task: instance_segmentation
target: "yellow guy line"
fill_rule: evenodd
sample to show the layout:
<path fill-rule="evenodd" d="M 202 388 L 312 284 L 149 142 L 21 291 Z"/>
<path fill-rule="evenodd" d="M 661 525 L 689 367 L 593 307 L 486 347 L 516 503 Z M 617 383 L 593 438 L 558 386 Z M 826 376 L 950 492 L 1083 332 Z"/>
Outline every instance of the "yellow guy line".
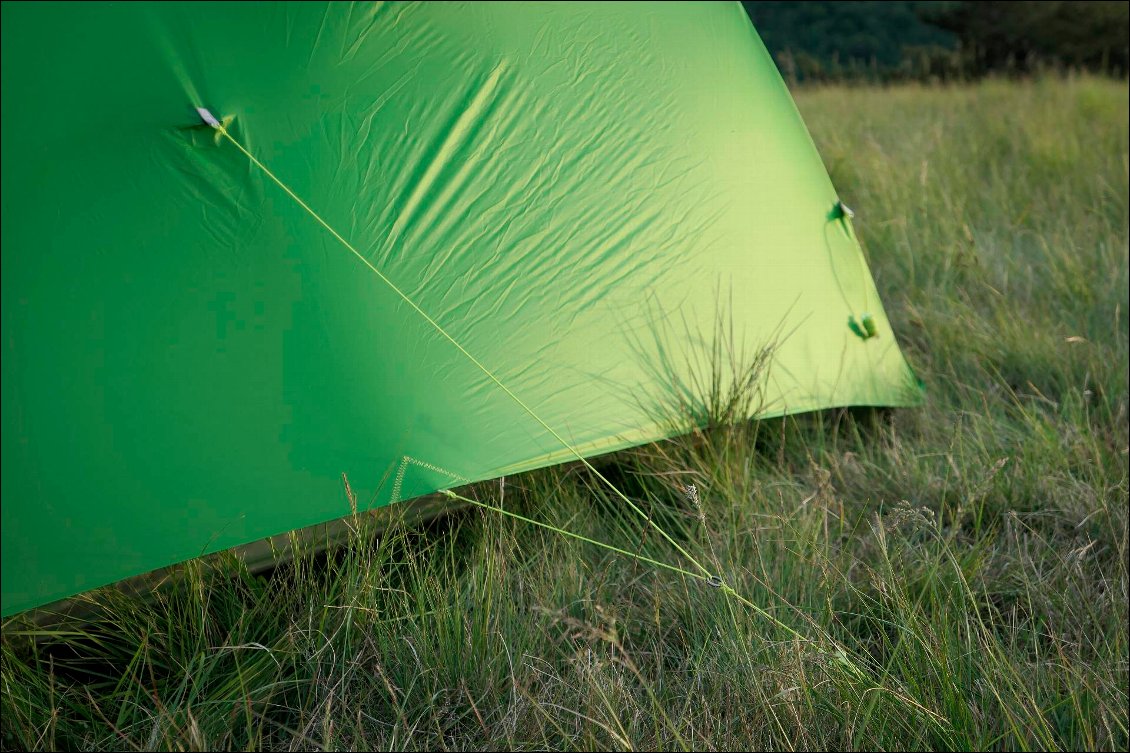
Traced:
<path fill-rule="evenodd" d="M 802 642 L 811 643 L 809 639 L 739 593 L 729 585 L 714 575 L 680 545 L 587 460 L 577 450 L 504 384 L 376 267 L 227 131 L 226 126 L 209 115 L 204 119 L 261 170 L 333 236 L 444 337 L 569 451 L 634 511 L 655 526 L 656 530 L 700 571 L 700 575 L 607 545 L 515 514 L 505 510 L 461 497 L 445 489 L 447 496 L 458 499 L 517 518 L 529 523 L 553 530 L 626 555 L 718 585 L 721 590 L 776 626 Z M 838 658 L 858 675 L 862 675 L 862 671 L 848 660 L 842 648 L 837 645 Z"/>
<path fill-rule="evenodd" d="M 469 352 L 450 334 L 330 225 L 291 189 L 237 140 L 231 135 L 223 124 L 213 119 L 212 126 L 260 169 L 336 239 L 362 262 L 404 301 L 478 368 L 542 427 L 546 430 L 639 515 L 646 520 L 650 520 L 649 516 L 594 467 L 566 440 L 542 419 L 491 371 Z M 709 579 L 713 574 L 659 526 L 652 523 L 658 532 Z"/>

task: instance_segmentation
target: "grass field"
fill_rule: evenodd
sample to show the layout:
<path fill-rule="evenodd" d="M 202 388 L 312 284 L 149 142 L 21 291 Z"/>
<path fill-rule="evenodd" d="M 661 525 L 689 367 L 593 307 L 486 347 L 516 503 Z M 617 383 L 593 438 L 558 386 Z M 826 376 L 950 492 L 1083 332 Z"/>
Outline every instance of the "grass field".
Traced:
<path fill-rule="evenodd" d="M 375 540 L 359 530 L 356 543 L 329 558 L 309 555 L 265 580 L 231 566 L 232 578 L 208 578 L 199 566 L 185 588 L 146 605 L 107 590 L 96 596 L 102 615 L 83 629 L 47 637 L 33 648 L 10 624 L 0 667 L 2 742 L 4 749 L 410 748 L 711 749 L 1126 749 L 1128 738 L 1128 313 L 1128 85 L 1085 78 L 938 88 L 801 90 L 796 97 L 838 189 L 851 208 L 898 338 L 929 391 L 925 408 L 876 413 L 835 412 L 721 427 L 619 455 L 610 471 L 619 487 L 639 499 L 755 606 L 669 571 L 479 509 L 465 510 L 421 530 L 400 526 Z M 652 530 L 644 532 L 582 468 L 557 468 L 480 486 L 472 494 L 667 563 L 679 558 Z M 677 492 L 676 481 L 698 486 L 698 506 Z"/>

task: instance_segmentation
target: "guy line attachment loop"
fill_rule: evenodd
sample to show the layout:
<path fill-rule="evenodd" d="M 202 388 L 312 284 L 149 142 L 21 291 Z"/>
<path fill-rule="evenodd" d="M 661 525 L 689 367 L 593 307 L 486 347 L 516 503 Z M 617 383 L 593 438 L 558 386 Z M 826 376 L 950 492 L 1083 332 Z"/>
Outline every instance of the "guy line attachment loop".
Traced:
<path fill-rule="evenodd" d="M 221 126 L 221 122 L 213 116 L 208 109 L 201 107 L 195 107 L 196 111 L 203 121 L 206 124 L 218 130 Z"/>
<path fill-rule="evenodd" d="M 849 317 L 848 326 L 852 332 L 863 340 L 867 340 L 878 336 L 877 326 L 872 315 L 866 312 L 858 323 L 854 316 Z"/>

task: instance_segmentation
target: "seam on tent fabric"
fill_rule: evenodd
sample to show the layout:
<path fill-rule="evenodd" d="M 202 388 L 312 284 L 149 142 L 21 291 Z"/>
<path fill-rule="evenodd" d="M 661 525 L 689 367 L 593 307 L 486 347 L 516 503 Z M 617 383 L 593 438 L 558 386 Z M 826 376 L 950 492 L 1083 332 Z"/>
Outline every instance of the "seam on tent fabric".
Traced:
<path fill-rule="evenodd" d="M 833 224 L 843 222 L 847 226 L 843 219 L 826 221 L 823 232 L 823 239 L 829 262 L 829 267 L 837 290 L 840 294 L 842 300 L 851 315 L 860 313 L 849 299 L 843 283 L 837 270 L 837 263 L 838 259 L 829 236 L 830 228 Z M 870 302 L 867 294 L 866 273 L 862 259 L 860 259 L 859 267 L 862 286 L 861 292 L 864 297 L 864 311 L 868 310 Z M 852 233 L 849 237 L 855 238 Z"/>
<path fill-rule="evenodd" d="M 860 272 L 862 294 L 864 298 L 864 310 L 868 312 L 872 310 L 872 302 L 870 293 L 872 285 L 869 285 L 869 266 L 859 238 L 854 229 L 854 224 L 852 220 L 853 215 L 847 216 L 842 220 L 847 230 L 849 236 L 855 243 L 857 251 L 856 255 Z"/>
<path fill-rule="evenodd" d="M 222 122 L 213 118 L 207 123 L 231 143 L 337 240 L 375 274 L 405 302 L 467 358 L 541 426 L 548 432 L 635 512 L 652 525 L 676 550 L 701 571 L 703 579 L 709 580 L 716 577 L 637 505 L 602 474 L 566 440 L 502 382 L 499 378 L 468 351 L 462 345 L 360 252 L 233 136 Z M 726 590 L 763 614 L 768 614 L 739 595 L 729 585 L 723 585 Z"/>
<path fill-rule="evenodd" d="M 441 474 L 454 481 L 465 483 L 471 483 L 470 479 L 430 463 L 405 455 L 402 459 L 395 479 L 389 504 L 394 504 L 400 501 L 404 477 L 410 463 Z"/>

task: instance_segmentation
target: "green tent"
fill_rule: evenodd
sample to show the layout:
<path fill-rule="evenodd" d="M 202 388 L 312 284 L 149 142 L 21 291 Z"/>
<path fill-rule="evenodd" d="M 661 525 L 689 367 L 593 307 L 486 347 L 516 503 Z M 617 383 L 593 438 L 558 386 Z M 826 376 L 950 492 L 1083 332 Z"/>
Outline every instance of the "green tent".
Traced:
<path fill-rule="evenodd" d="M 772 349 L 759 414 L 778 415 L 837 406 L 913 404 L 921 392 L 891 333 L 851 224 L 771 58 L 738 4 L 678 3 L 229 3 L 4 4 L 2 12 L 2 614 L 7 615 L 176 562 L 349 514 L 343 473 L 364 506 L 375 507 L 456 485 L 658 440 L 674 430 L 660 413 L 723 317 L 738 350 Z"/>

